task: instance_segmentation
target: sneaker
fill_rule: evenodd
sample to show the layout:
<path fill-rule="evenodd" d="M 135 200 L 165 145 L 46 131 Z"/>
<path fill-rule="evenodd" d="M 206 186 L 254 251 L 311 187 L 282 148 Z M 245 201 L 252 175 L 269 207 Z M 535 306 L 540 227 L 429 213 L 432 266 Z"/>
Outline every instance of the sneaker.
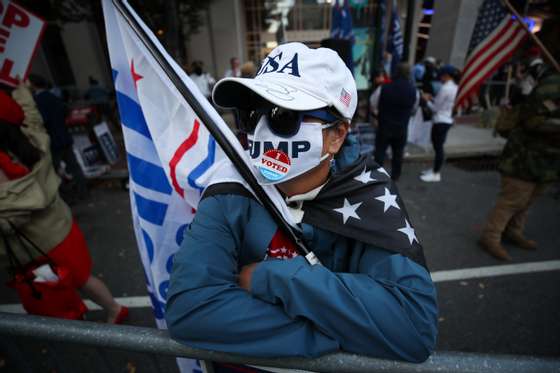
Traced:
<path fill-rule="evenodd" d="M 425 182 L 440 182 L 441 180 L 441 174 L 439 173 L 429 172 L 431 173 L 422 174 L 420 177 L 421 180 Z"/>
<path fill-rule="evenodd" d="M 427 174 L 429 173 L 433 173 L 433 169 L 431 168 L 429 169 L 428 169 L 421 171 L 421 175 Z"/>

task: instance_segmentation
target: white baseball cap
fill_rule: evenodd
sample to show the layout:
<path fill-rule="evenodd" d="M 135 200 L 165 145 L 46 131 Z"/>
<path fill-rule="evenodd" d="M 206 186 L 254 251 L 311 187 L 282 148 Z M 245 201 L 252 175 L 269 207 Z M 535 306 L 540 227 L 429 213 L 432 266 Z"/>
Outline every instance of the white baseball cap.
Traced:
<path fill-rule="evenodd" d="M 238 108 L 251 109 L 263 104 L 263 99 L 280 107 L 298 111 L 305 111 L 328 107 L 333 107 L 345 118 L 351 121 L 357 106 L 357 90 L 353 76 L 343 61 L 335 51 L 327 48 L 311 49 L 301 43 L 294 42 L 281 45 L 274 49 L 264 60 L 255 78 L 239 78 L 231 77 L 220 80 L 213 89 L 213 100 L 219 106 L 225 108 Z"/>
<path fill-rule="evenodd" d="M 544 64 L 544 61 L 540 58 L 538 57 L 534 59 L 530 62 L 529 66 L 532 67 L 536 65 L 543 64 Z"/>

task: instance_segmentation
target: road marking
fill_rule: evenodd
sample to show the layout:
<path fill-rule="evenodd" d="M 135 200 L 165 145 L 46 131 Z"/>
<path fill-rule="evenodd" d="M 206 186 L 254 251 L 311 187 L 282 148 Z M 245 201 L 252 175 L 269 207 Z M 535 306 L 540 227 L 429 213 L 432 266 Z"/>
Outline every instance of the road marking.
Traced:
<path fill-rule="evenodd" d="M 560 270 L 560 260 L 535 262 L 515 264 L 492 266 L 442 271 L 431 272 L 433 282 L 442 282 L 462 280 L 487 277 L 494 277 L 508 275 L 531 273 Z"/>
<path fill-rule="evenodd" d="M 499 276 L 521 274 L 560 270 L 560 260 L 503 265 L 440 271 L 432 272 L 431 276 L 434 283 L 463 280 L 478 278 L 498 277 Z M 115 299 L 118 303 L 131 308 L 152 308 L 151 301 L 148 296 L 135 296 L 131 297 L 119 297 Z M 5 304 L 0 306 L 0 312 L 17 313 L 26 313 L 20 304 Z M 101 307 L 89 300 L 84 301 L 89 310 L 101 310 Z"/>

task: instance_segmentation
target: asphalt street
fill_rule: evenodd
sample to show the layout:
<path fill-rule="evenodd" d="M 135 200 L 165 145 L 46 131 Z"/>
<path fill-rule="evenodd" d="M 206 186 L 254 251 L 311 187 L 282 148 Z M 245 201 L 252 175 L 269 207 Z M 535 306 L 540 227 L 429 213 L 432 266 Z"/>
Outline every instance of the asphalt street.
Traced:
<path fill-rule="evenodd" d="M 560 269 L 544 271 L 437 282 L 439 297 L 439 336 L 437 350 L 548 356 L 560 356 Z M 496 171 L 467 171 L 449 163 L 443 170 L 442 183 L 425 184 L 418 180 L 418 173 L 430 164 L 414 162 L 404 164 L 402 177 L 398 184 L 418 237 L 423 244 L 430 270 L 435 272 L 468 268 L 491 267 L 505 264 L 490 257 L 477 246 L 476 241 L 498 191 L 499 175 Z M 128 194 L 115 183 L 98 185 L 94 188 L 90 199 L 73 207 L 74 214 L 88 241 L 94 261 L 94 273 L 105 281 L 117 297 L 146 296 L 143 271 L 135 244 L 131 221 Z M 538 200 L 530 211 L 526 232 L 527 236 L 538 241 L 539 249 L 531 253 L 506 244 L 514 261 L 506 264 L 517 264 L 560 260 L 560 201 L 557 196 L 559 185 L 551 187 L 543 197 Z M 151 360 L 137 354 L 109 351 L 109 360 L 120 371 L 150 371 Z M 151 310 L 145 307 L 131 309 L 130 325 L 154 326 Z M 81 349 L 82 371 L 96 371 L 94 353 Z M 1 304 L 17 303 L 16 293 L 6 287 L 0 287 Z M 20 345 L 35 349 L 39 355 L 43 351 L 36 342 L 20 341 Z M 99 310 L 88 315 L 91 320 L 100 320 L 104 317 Z M 164 359 L 160 363 L 172 370 L 173 359 Z M 2 271 L 0 281 L 5 282 L 7 275 Z M 71 354 L 71 349 L 64 349 L 64 354 Z M 5 259 L 0 264 L 6 267 Z"/>

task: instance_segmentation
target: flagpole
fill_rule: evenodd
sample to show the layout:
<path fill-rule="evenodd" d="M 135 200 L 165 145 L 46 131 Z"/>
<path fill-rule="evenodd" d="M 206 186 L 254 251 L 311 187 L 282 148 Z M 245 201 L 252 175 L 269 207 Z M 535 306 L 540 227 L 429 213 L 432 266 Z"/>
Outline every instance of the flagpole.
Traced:
<path fill-rule="evenodd" d="M 121 0 L 111 0 L 121 15 L 144 45 L 149 50 L 153 57 L 163 70 L 182 96 L 192 107 L 195 113 L 202 121 L 210 133 L 234 165 L 238 171 L 254 192 L 257 198 L 269 212 L 282 231 L 288 235 L 296 245 L 301 255 L 303 255 L 311 265 L 320 264 L 319 260 L 312 251 L 308 250 L 304 243 L 282 216 L 281 212 L 278 210 L 264 190 L 258 183 L 254 175 L 234 148 L 223 135 L 211 116 L 207 113 L 187 87 L 154 43 L 145 33 L 141 26 Z"/>
<path fill-rule="evenodd" d="M 515 15 L 516 19 L 529 35 L 533 40 L 539 47 L 549 61 L 554 67 L 560 73 L 560 66 L 559 64 L 537 36 L 532 33 L 524 22 L 517 10 L 512 6 L 508 0 L 502 0 L 505 6 Z"/>
<path fill-rule="evenodd" d="M 386 52 L 388 40 L 388 36 L 390 32 L 390 28 L 392 27 L 392 20 L 393 4 L 393 0 L 386 0 L 386 6 L 385 23 L 385 27 L 383 39 L 382 60 L 384 57 L 384 53 Z M 389 75 L 391 75 L 390 72 L 385 72 Z"/>

